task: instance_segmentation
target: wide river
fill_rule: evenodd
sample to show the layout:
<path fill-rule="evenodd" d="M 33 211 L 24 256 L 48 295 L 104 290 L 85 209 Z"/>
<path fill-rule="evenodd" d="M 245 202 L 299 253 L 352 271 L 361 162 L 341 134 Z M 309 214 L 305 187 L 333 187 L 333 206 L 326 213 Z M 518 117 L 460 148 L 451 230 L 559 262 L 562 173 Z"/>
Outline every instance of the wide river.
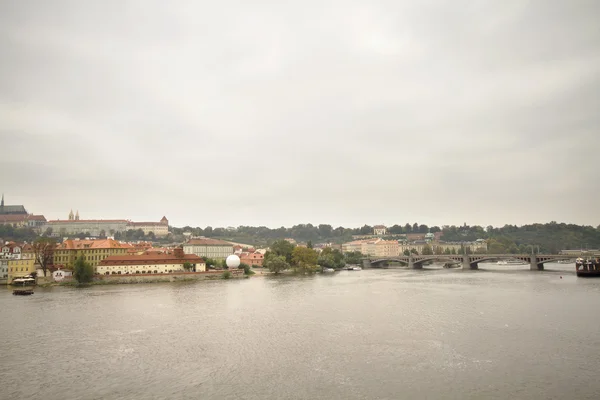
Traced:
<path fill-rule="evenodd" d="M 82 289 L 64 287 L 38 288 L 32 297 L 12 296 L 10 289 L 0 289 L 1 399 L 466 399 L 600 399 L 600 279 L 576 278 L 572 265 L 549 264 L 544 272 L 530 271 L 528 266 L 481 265 L 477 271 L 435 269 L 411 270 L 400 269 L 351 271 L 308 277 L 278 277 L 256 276 L 249 279 L 190 283 L 100 286 Z"/>

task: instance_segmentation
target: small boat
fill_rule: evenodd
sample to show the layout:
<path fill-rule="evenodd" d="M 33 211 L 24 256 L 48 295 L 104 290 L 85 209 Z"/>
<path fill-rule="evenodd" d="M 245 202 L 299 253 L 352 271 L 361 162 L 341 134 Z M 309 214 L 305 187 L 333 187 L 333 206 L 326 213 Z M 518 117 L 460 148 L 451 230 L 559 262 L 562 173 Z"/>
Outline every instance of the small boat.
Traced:
<path fill-rule="evenodd" d="M 355 266 L 353 267 L 347 267 L 346 270 L 351 271 L 361 271 L 362 269 L 361 267 Z"/>
<path fill-rule="evenodd" d="M 17 289 L 13 290 L 13 295 L 23 295 L 21 296 L 29 295 L 33 295 L 34 293 L 35 292 L 31 289 Z"/>
<path fill-rule="evenodd" d="M 523 261 L 516 259 L 510 259 L 506 260 L 499 260 L 497 263 L 497 265 L 523 265 L 527 264 Z"/>
<path fill-rule="evenodd" d="M 582 258 L 578 258 L 575 263 L 576 275 L 579 277 L 600 277 L 600 259 L 589 259 L 585 260 Z"/>
<path fill-rule="evenodd" d="M 323 268 L 322 272 L 325 273 L 331 273 L 336 271 L 332 268 Z"/>
<path fill-rule="evenodd" d="M 459 263 L 445 263 L 443 266 L 443 268 L 457 268 L 461 267 L 461 264 Z"/>

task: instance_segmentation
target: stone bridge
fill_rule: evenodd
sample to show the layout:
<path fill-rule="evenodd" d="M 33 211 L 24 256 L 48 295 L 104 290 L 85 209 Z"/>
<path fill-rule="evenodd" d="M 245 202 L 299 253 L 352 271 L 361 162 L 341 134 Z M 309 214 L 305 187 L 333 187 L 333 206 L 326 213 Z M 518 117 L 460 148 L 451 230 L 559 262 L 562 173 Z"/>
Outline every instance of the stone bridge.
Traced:
<path fill-rule="evenodd" d="M 435 261 L 457 264 L 461 264 L 463 269 L 477 269 L 480 262 L 488 261 L 507 260 L 519 260 L 529 265 L 531 270 L 543 270 L 545 263 L 563 260 L 571 260 L 575 258 L 571 255 L 539 254 L 485 254 L 453 255 L 440 254 L 438 255 L 420 255 L 400 256 L 377 258 L 376 257 L 364 259 L 363 264 L 364 268 L 379 267 L 383 266 L 392 261 L 404 263 L 410 268 L 415 269 L 421 269 L 425 263 Z"/>

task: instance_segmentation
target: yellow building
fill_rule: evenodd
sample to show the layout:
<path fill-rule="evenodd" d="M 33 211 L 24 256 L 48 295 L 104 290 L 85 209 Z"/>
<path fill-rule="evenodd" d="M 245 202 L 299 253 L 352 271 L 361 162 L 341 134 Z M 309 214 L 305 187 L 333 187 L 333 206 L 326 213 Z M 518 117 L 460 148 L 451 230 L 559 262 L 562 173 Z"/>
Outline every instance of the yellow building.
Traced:
<path fill-rule="evenodd" d="M 121 255 L 125 255 L 132 246 L 112 239 L 92 240 L 85 240 L 69 239 L 58 245 L 54 253 L 54 265 L 69 269 L 73 269 L 76 259 L 82 254 L 84 259 L 94 267 L 94 271 L 97 272 L 97 266 L 101 261 L 110 256 Z"/>
<path fill-rule="evenodd" d="M 397 241 L 391 240 L 385 240 L 378 238 L 374 239 L 357 240 L 352 242 L 346 243 L 342 245 L 342 250 L 344 253 L 358 251 L 365 255 L 376 257 L 391 257 L 399 255 L 399 245 Z"/>
<path fill-rule="evenodd" d="M 12 283 L 13 279 L 21 277 L 32 274 L 36 271 L 35 264 L 35 259 L 31 258 L 26 259 L 22 258 L 20 259 L 12 259 L 8 260 L 8 277 L 7 282 L 8 284 Z"/>

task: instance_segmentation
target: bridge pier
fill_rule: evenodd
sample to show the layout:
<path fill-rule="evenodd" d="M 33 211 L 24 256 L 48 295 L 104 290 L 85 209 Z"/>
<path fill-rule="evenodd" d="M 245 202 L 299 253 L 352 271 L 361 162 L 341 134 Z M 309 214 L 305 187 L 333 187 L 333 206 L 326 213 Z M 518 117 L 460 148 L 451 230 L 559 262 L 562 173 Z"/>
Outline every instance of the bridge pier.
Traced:
<path fill-rule="evenodd" d="M 535 271 L 542 271 L 544 270 L 544 266 L 543 263 L 538 263 L 536 255 L 532 255 L 530 259 L 530 270 Z"/>
<path fill-rule="evenodd" d="M 410 269 L 422 269 L 423 267 L 421 263 L 415 263 L 414 261 L 414 257 L 410 256 L 409 258 L 408 267 Z"/>
<path fill-rule="evenodd" d="M 372 267 L 371 260 L 369 259 L 363 259 L 363 269 L 371 268 Z"/>
<path fill-rule="evenodd" d="M 470 259 L 468 255 L 463 255 L 462 265 L 462 269 L 465 270 L 474 270 L 478 269 L 478 264 L 476 263 L 471 263 Z"/>

